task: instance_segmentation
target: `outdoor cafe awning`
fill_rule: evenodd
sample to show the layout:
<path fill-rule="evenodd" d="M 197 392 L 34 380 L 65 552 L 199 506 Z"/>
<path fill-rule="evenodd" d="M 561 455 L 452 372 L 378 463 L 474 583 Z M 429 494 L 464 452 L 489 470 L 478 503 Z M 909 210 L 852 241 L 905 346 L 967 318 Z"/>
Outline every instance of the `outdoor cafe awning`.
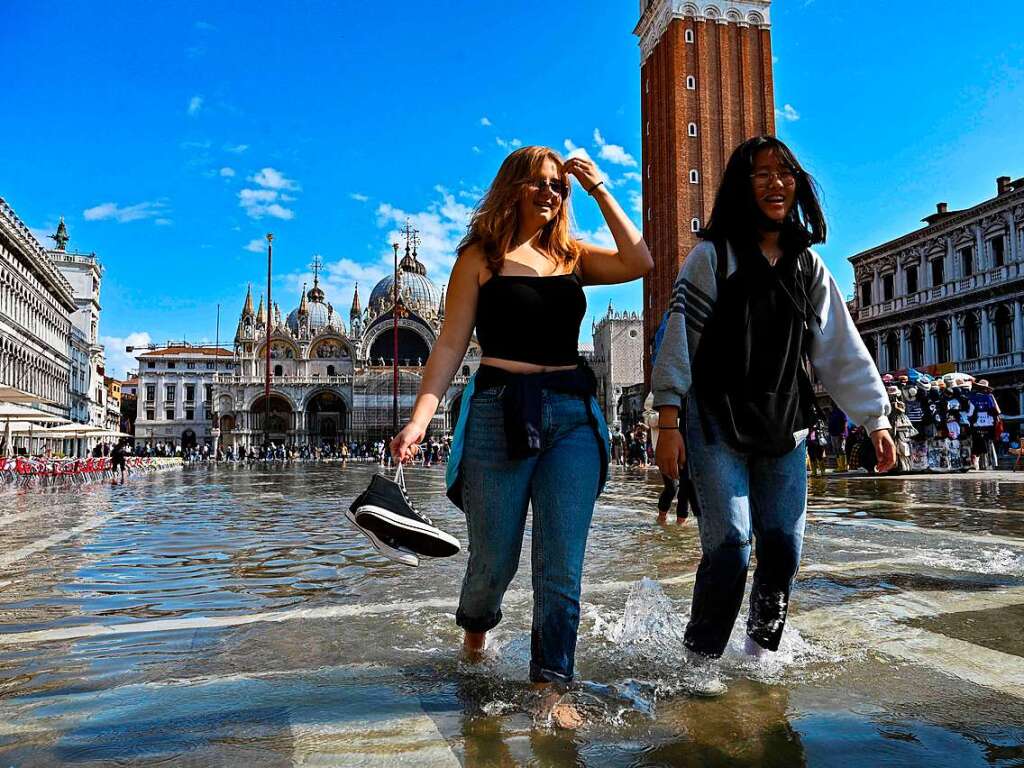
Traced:
<path fill-rule="evenodd" d="M 7 402 L 0 402 L 0 422 L 27 421 L 53 423 L 59 424 L 68 423 L 68 419 L 45 412 L 22 404 Z"/>
<path fill-rule="evenodd" d="M 0 385 L 0 403 L 12 403 L 29 405 L 34 404 L 53 404 L 52 402 L 39 396 L 11 386 L 5 385 Z"/>

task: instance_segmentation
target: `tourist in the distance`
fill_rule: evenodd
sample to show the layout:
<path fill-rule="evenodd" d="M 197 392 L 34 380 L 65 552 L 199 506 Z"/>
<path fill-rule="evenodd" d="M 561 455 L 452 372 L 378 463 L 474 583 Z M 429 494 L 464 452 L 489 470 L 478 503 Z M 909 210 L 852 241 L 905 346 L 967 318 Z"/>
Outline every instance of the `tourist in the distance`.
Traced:
<path fill-rule="evenodd" d="M 576 727 L 582 719 L 558 689 L 573 680 L 583 558 L 594 505 L 608 469 L 608 431 L 595 398 L 594 374 L 578 356 L 578 335 L 586 307 L 583 285 L 623 283 L 639 278 L 653 267 L 642 236 L 613 197 L 592 161 L 579 157 L 563 160 L 550 148 L 533 146 L 519 149 L 507 157 L 473 215 L 467 235 L 461 243 L 448 287 L 445 324 L 428 360 L 411 420 L 389 446 L 396 457 L 406 461 L 420 441 L 466 352 L 474 327 L 481 347 L 481 367 L 465 388 L 447 473 L 450 498 L 466 512 L 470 555 L 455 620 L 465 630 L 464 649 L 470 657 L 483 651 L 486 633 L 500 622 L 502 598 L 518 567 L 528 505 L 532 507 L 533 575 L 534 601 L 530 679 L 540 691 L 540 712 L 561 727 Z M 570 177 L 595 199 L 617 247 L 610 250 L 576 240 L 570 235 Z"/>
<path fill-rule="evenodd" d="M 879 472 L 891 469 L 895 457 L 888 416 L 889 402 L 876 369 L 847 310 L 842 291 L 810 245 L 825 241 L 826 225 L 812 181 L 789 149 L 775 137 L 758 137 L 742 143 L 729 159 L 703 239 L 686 257 L 675 284 L 668 325 L 653 372 L 654 406 L 660 411 L 658 465 L 671 478 L 687 462 L 695 491 L 702 551 L 685 643 L 696 663 L 722 656 L 741 606 L 753 540 L 757 558 L 746 630 L 746 650 L 754 656 L 777 650 L 787 614 L 791 585 L 799 565 L 805 520 L 807 428 L 813 423 L 814 393 L 804 365 L 807 357 L 827 391 L 853 421 L 866 426 L 878 455 Z M 707 694 L 725 689 L 709 677 Z"/>

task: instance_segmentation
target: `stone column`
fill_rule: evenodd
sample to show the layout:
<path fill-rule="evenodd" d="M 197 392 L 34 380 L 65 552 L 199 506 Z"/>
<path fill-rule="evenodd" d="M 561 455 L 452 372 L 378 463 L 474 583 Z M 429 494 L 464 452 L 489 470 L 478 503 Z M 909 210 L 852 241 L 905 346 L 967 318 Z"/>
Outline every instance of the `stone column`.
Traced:
<path fill-rule="evenodd" d="M 1013 339 L 1012 350 L 1024 350 L 1024 321 L 1024 317 L 1022 317 L 1021 304 L 1020 300 L 1014 299 L 1012 303 L 1013 313 Z"/>
<path fill-rule="evenodd" d="M 946 254 L 944 260 L 944 277 L 946 283 L 956 279 L 956 263 L 953 238 L 953 235 L 946 235 Z"/>
<path fill-rule="evenodd" d="M 984 239 L 981 225 L 976 225 L 974 229 L 976 248 L 975 261 L 974 259 L 975 269 L 975 273 L 983 272 L 988 270 L 990 266 L 984 252 Z"/>
<path fill-rule="evenodd" d="M 990 356 L 996 348 L 993 342 L 993 329 L 994 323 L 992 323 L 989 312 L 990 307 L 982 307 L 980 313 L 980 356 L 985 357 Z"/>
<path fill-rule="evenodd" d="M 934 338 L 932 321 L 925 321 L 923 325 L 924 327 L 924 337 L 923 364 L 926 366 L 936 362 L 937 353 L 934 348 Z"/>
<path fill-rule="evenodd" d="M 910 343 L 910 326 L 905 326 L 899 329 L 900 355 L 900 368 L 907 369 L 911 367 Z"/>
<path fill-rule="evenodd" d="M 1013 209 L 1012 208 L 1006 212 L 1006 218 L 1008 230 L 1007 235 L 1008 242 L 1007 263 L 1018 261 L 1021 257 L 1018 241 L 1016 227 L 1017 223 L 1015 217 Z"/>
<path fill-rule="evenodd" d="M 963 351 L 962 324 L 960 317 L 954 313 L 951 317 L 950 332 L 950 347 L 951 361 L 955 363 L 960 363 L 963 358 L 962 349 Z"/>

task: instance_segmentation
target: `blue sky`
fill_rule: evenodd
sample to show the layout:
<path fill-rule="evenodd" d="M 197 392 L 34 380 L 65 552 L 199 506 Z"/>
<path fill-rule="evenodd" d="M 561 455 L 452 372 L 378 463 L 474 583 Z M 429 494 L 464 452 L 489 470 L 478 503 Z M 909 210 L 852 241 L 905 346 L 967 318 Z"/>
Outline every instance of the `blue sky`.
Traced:
<path fill-rule="evenodd" d="M 105 267 L 101 331 L 107 342 L 109 367 L 119 375 L 131 361 L 122 353 L 125 342 L 214 339 L 217 303 L 222 304 L 221 341 L 230 340 L 248 282 L 265 283 L 264 233 L 275 232 L 275 297 L 285 313 L 296 305 L 314 253 L 325 260 L 328 298 L 346 319 L 355 281 L 364 297 L 387 268 L 390 246 L 406 216 L 421 230 L 423 257 L 435 282 L 444 283 L 468 214 L 507 152 L 518 143 L 584 147 L 608 175 L 624 209 L 639 211 L 640 132 L 637 3 L 627 0 L 495 3 L 437 1 L 429 3 L 293 2 L 73 3 L 8 0 L 0 12 L 0 49 L 5 52 L 4 118 L 0 123 L 0 193 L 39 235 L 52 232 L 63 214 L 75 248 L 98 253 Z M 822 185 L 832 236 L 821 252 L 845 289 L 853 290 L 847 256 L 910 230 L 941 200 L 959 209 L 993 196 L 996 175 L 1024 176 L 1024 48 L 1016 2 L 899 4 L 877 1 L 777 0 L 772 7 L 776 95 L 779 132 Z M 641 309 L 640 284 L 589 290 L 590 314 L 601 315 L 611 298 L 617 309 Z M 578 230 L 590 240 L 606 238 L 595 204 L 579 194 L 574 199 Z"/>

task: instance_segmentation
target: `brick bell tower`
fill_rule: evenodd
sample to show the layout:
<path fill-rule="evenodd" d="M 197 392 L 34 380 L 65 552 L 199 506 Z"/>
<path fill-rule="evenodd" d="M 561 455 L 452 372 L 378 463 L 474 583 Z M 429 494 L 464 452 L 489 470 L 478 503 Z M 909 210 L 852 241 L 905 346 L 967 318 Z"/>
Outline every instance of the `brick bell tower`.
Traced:
<path fill-rule="evenodd" d="M 640 0 L 641 17 L 634 31 L 641 49 L 643 232 L 654 259 L 655 269 L 644 278 L 644 379 L 649 385 L 654 336 L 668 305 L 680 264 L 697 240 L 696 231 L 707 223 L 722 172 L 734 148 L 751 136 L 774 133 L 775 125 L 770 24 L 770 0 L 701 0 L 697 3 L 674 0 Z"/>

